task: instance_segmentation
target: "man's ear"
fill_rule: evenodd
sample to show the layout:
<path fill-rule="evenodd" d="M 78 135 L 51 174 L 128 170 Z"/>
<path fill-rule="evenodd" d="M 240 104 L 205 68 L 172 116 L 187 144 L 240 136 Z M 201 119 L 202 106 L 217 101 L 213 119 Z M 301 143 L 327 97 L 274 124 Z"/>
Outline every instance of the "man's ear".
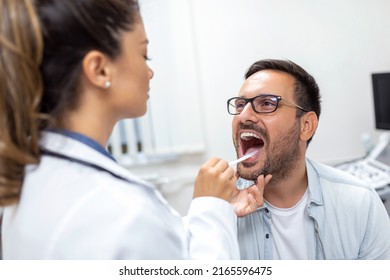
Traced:
<path fill-rule="evenodd" d="M 318 118 L 315 112 L 311 111 L 309 112 L 308 112 L 301 117 L 301 131 L 300 136 L 301 140 L 306 141 L 308 141 L 314 134 L 317 128 L 318 124 Z"/>
<path fill-rule="evenodd" d="M 87 53 L 84 58 L 82 62 L 82 68 L 86 78 L 90 84 L 103 89 L 107 88 L 107 82 L 110 83 L 110 64 L 108 59 L 106 55 L 98 51 L 94 50 Z"/>

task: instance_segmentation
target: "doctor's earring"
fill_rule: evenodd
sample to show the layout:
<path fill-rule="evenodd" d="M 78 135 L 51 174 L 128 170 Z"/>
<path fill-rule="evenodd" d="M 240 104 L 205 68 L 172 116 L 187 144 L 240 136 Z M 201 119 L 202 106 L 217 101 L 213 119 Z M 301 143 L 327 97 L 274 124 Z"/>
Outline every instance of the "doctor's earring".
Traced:
<path fill-rule="evenodd" d="M 106 89 L 107 89 L 111 87 L 111 83 L 108 79 L 106 82 L 105 80 L 104 87 Z"/>

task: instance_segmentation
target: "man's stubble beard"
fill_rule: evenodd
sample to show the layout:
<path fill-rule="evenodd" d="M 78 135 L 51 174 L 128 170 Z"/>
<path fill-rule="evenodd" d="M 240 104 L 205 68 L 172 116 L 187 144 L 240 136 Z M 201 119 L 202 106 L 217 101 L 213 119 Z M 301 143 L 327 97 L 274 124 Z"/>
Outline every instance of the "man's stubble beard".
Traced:
<path fill-rule="evenodd" d="M 290 129 L 272 141 L 272 143 L 264 150 L 261 152 L 265 152 L 265 159 L 263 165 L 256 170 L 249 171 L 245 171 L 245 169 L 253 168 L 259 163 L 251 164 L 243 162 L 239 163 L 237 167 L 237 172 L 240 177 L 249 180 L 256 181 L 258 176 L 262 174 L 266 175 L 271 174 L 272 176 L 272 185 L 287 178 L 293 170 L 296 163 L 300 157 L 299 136 L 300 138 L 300 122 L 296 121 L 295 125 Z M 262 132 L 264 139 L 269 139 L 267 131 Z M 238 151 L 237 143 L 236 146 L 236 151 Z"/>

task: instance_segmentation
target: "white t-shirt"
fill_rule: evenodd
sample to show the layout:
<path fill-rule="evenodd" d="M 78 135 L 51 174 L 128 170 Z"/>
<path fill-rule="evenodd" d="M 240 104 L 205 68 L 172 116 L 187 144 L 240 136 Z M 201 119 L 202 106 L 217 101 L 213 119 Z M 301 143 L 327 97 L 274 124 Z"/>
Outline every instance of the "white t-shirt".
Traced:
<path fill-rule="evenodd" d="M 306 212 L 306 208 L 308 197 L 308 190 L 306 190 L 300 201 L 294 206 L 290 208 L 279 208 L 272 205 L 268 202 L 265 202 L 271 214 L 271 226 L 273 238 L 273 255 L 274 259 L 287 260 L 291 260 L 308 259 L 307 228 L 309 218 Z"/>

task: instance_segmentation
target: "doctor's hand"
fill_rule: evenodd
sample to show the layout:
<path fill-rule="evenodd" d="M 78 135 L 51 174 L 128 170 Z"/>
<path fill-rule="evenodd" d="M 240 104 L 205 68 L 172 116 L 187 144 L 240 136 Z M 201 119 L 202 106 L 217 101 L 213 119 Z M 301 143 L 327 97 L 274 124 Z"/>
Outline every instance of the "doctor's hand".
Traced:
<path fill-rule="evenodd" d="M 237 193 L 235 197 L 233 197 L 232 204 L 235 209 L 236 214 L 238 217 L 242 217 L 252 213 L 257 210 L 256 209 L 264 204 L 264 200 L 263 195 L 265 185 L 269 182 L 273 175 L 268 174 L 265 178 L 263 174 L 257 177 L 256 184 L 246 189 L 241 190 Z"/>
<path fill-rule="evenodd" d="M 194 189 L 193 198 L 205 196 L 211 196 L 220 198 L 225 200 L 231 203 L 233 198 L 238 195 L 238 190 L 236 187 L 236 181 L 235 170 L 229 166 L 227 162 L 218 158 L 211 158 L 201 167 L 195 180 L 195 184 Z"/>

